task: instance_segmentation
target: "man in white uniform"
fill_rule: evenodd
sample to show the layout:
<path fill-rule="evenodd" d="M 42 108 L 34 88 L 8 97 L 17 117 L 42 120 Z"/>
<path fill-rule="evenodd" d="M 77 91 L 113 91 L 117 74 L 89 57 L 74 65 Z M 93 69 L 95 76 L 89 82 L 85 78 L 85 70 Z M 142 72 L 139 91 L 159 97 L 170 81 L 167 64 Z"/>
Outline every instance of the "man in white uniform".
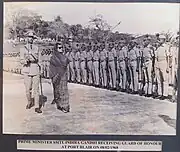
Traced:
<path fill-rule="evenodd" d="M 102 80 L 102 87 L 105 88 L 107 87 L 107 79 L 106 64 L 107 52 L 105 48 L 105 44 L 103 44 L 105 43 L 101 44 L 100 49 L 100 76 Z"/>
<path fill-rule="evenodd" d="M 125 60 L 127 56 L 128 49 L 126 45 L 125 47 L 125 42 L 124 40 L 120 42 L 118 47 L 119 51 L 117 54 L 117 62 L 119 73 L 119 82 L 120 90 L 123 92 L 127 91 L 126 90 L 126 65 Z"/>
<path fill-rule="evenodd" d="M 40 80 L 40 76 L 42 72 L 42 67 L 41 69 L 42 63 L 39 59 L 40 59 L 39 54 L 38 46 L 34 45 L 33 42 L 35 36 L 33 32 L 29 32 L 28 37 L 28 41 L 26 45 L 20 50 L 20 61 L 23 66 L 22 71 L 23 76 L 24 74 L 24 82 L 26 91 L 26 95 L 28 102 L 26 109 L 30 109 L 31 108 L 35 105 L 36 106 L 35 111 L 35 112 L 40 113 L 42 113 L 39 97 L 40 93 L 39 90 Z M 34 99 L 35 103 L 33 103 L 32 97 L 34 97 Z"/>
<path fill-rule="evenodd" d="M 93 58 L 93 54 L 91 42 L 88 47 L 86 55 L 87 59 L 87 67 L 88 71 L 87 69 L 88 74 L 87 72 L 88 79 L 88 83 L 89 85 L 93 85 L 93 61 L 92 63 Z"/>
<path fill-rule="evenodd" d="M 131 87 L 130 87 L 132 91 L 131 93 L 134 94 L 138 94 L 138 74 L 137 67 L 138 69 L 137 61 L 138 57 L 136 48 L 135 47 L 135 43 L 133 42 L 131 42 L 130 47 L 128 53 L 129 64 L 130 70 L 131 83 Z"/>
<path fill-rule="evenodd" d="M 117 58 L 115 47 L 114 49 L 114 45 L 115 44 L 111 43 L 110 42 L 109 46 L 108 50 L 109 48 L 108 55 L 108 64 L 109 70 L 110 80 L 110 84 L 111 88 L 109 89 L 115 90 L 116 88 L 116 76 L 115 61 L 116 56 Z"/>
<path fill-rule="evenodd" d="M 169 70 L 167 63 L 167 52 L 169 52 L 169 50 L 170 46 L 166 43 L 166 37 L 162 35 L 160 35 L 159 38 L 160 39 L 159 42 L 159 46 L 155 53 L 156 53 L 156 59 L 157 57 L 156 64 L 156 71 L 158 86 L 158 94 L 160 95 L 159 99 L 163 100 L 166 98 L 164 97 L 168 95 L 168 68 Z"/>
<path fill-rule="evenodd" d="M 178 78 L 177 72 L 178 68 L 178 59 L 179 43 L 179 37 L 178 34 L 174 40 L 173 38 L 172 44 L 170 48 L 170 53 L 171 57 L 172 57 L 172 62 L 171 60 L 168 62 L 169 68 L 170 66 L 169 74 L 171 78 L 169 83 L 169 89 L 170 87 L 168 94 L 169 92 L 169 96 L 173 96 L 170 99 L 171 102 L 176 102 L 177 98 L 177 86 L 178 88 L 177 84 L 178 80 L 177 78 Z M 171 59 L 171 58 L 168 58 L 170 59 Z"/>
<path fill-rule="evenodd" d="M 99 87 L 99 61 L 100 57 L 99 50 L 97 45 L 99 44 L 95 43 L 93 50 L 93 69 L 94 83 L 96 84 L 93 84 L 97 87 Z"/>
<path fill-rule="evenodd" d="M 86 48 L 85 44 L 82 44 L 81 48 L 80 57 L 80 65 L 81 75 L 82 83 L 85 84 L 87 83 L 87 78 L 86 63 L 86 57 L 87 59 L 86 52 Z"/>
<path fill-rule="evenodd" d="M 76 78 L 75 78 L 77 83 L 80 83 L 80 57 L 79 44 L 76 44 L 76 48 L 74 56 L 75 70 L 75 74 Z"/>

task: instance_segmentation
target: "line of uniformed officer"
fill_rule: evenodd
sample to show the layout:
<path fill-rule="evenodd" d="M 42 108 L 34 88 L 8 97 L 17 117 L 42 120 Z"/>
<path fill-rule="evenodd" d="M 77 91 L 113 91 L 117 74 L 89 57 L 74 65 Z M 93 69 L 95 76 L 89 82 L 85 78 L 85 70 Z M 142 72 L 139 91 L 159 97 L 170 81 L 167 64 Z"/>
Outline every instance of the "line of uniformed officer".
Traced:
<path fill-rule="evenodd" d="M 67 44 L 66 43 L 65 52 L 70 61 L 68 68 L 68 78 L 69 82 L 79 83 L 92 86 L 125 92 L 133 94 L 137 94 L 155 98 L 164 99 L 167 97 L 174 102 L 177 92 L 177 80 L 178 54 L 179 36 L 178 34 L 173 42 L 168 42 L 164 36 L 157 35 L 157 40 L 152 43 L 150 38 L 145 38 L 141 44 L 134 40 L 129 43 L 124 39 L 118 42 L 105 42 L 99 43 L 95 42 L 81 43 L 76 43 L 74 48 L 73 43 Z M 49 78 L 48 74 L 49 60 L 50 54 L 54 51 L 50 48 L 42 48 L 41 52 L 41 56 L 43 73 L 44 77 Z"/>
<path fill-rule="evenodd" d="M 174 45 L 170 45 L 163 36 L 157 36 L 157 39 L 155 43 L 151 43 L 151 39 L 147 38 L 146 37 L 141 45 L 136 42 L 136 40 L 132 40 L 128 45 L 127 41 L 123 39 L 119 42 L 115 42 L 89 43 L 82 43 L 84 44 L 77 43 L 75 48 L 72 44 L 68 45 L 67 49 L 66 54 L 71 62 L 70 62 L 68 70 L 69 70 L 69 76 L 68 78 L 70 82 L 79 83 L 107 89 L 114 90 L 131 93 L 132 94 L 137 94 L 155 98 L 164 99 L 168 96 L 172 96 L 171 99 L 174 98 L 175 89 L 171 89 L 172 91 L 168 91 L 177 76 L 177 58 L 177 49 L 178 47 Z M 174 62 L 169 66 L 171 58 Z M 169 95 L 169 92 L 172 92 L 171 95 Z M 172 52 L 176 50 L 176 53 Z"/>

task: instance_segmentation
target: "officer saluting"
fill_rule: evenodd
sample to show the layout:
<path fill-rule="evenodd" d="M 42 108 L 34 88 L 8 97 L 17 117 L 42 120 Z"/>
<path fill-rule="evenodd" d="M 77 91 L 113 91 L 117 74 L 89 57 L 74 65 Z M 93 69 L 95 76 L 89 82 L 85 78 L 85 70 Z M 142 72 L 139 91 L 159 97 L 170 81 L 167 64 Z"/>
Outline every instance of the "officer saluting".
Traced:
<path fill-rule="evenodd" d="M 39 100 L 39 95 L 40 95 L 39 91 L 40 77 L 41 71 L 39 57 L 38 46 L 37 46 L 33 44 L 33 40 L 36 38 L 33 32 L 29 32 L 28 34 L 27 43 L 20 51 L 20 61 L 23 66 L 22 71 L 23 76 L 24 74 L 24 81 L 28 103 L 26 107 L 26 109 L 30 109 L 31 108 L 35 105 L 36 106 L 35 111 L 35 112 L 40 113 L 42 113 Z M 33 94 L 35 103 L 33 103 L 32 96 L 32 92 Z"/>

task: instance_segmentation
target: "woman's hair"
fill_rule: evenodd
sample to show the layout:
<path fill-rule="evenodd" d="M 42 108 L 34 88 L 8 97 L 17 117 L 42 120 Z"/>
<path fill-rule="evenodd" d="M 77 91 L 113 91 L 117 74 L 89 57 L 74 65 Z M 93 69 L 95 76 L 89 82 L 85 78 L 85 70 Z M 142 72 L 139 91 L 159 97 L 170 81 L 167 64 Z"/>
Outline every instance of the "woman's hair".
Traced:
<path fill-rule="evenodd" d="M 55 51 L 59 50 L 58 49 L 58 46 L 61 45 L 63 49 L 63 46 L 61 42 L 57 42 L 55 45 Z"/>

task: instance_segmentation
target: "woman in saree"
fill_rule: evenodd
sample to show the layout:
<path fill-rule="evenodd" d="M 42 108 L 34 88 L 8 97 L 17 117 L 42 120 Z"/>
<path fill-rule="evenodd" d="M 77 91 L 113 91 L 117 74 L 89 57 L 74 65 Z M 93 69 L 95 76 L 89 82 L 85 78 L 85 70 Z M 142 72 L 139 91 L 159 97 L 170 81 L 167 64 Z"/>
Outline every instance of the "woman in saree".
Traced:
<path fill-rule="evenodd" d="M 53 87 L 54 96 L 54 100 L 53 100 L 52 104 L 55 103 L 57 107 L 57 109 L 62 111 L 65 113 L 69 112 L 70 111 L 69 98 L 68 88 L 67 81 L 68 77 L 67 72 L 69 62 L 68 58 L 64 55 L 63 47 L 62 43 L 56 43 L 55 50 L 50 60 L 49 75 L 52 81 Z"/>

